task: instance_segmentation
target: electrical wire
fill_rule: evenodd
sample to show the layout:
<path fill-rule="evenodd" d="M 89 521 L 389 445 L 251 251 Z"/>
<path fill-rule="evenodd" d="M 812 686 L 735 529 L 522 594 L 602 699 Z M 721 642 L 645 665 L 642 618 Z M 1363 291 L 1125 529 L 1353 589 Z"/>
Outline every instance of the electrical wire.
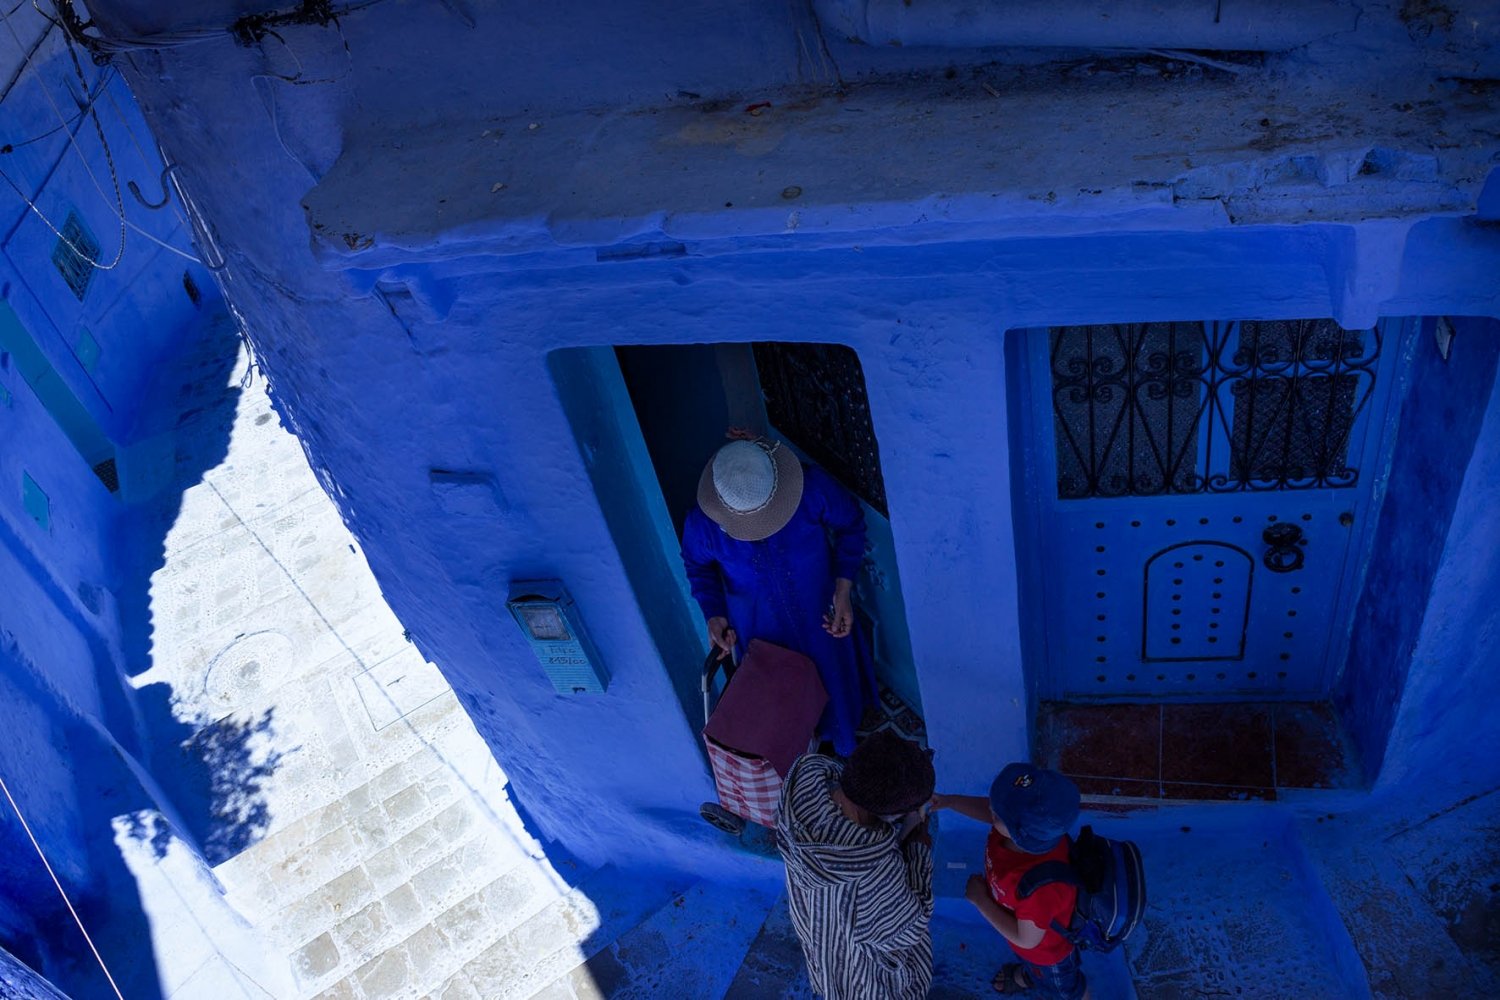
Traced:
<path fill-rule="evenodd" d="M 156 245 L 178 256 L 195 263 L 201 263 L 199 258 L 160 239 L 127 218 L 117 170 L 95 104 L 91 102 L 87 111 L 94 124 L 109 170 L 115 197 L 111 202 L 73 131 L 67 130 L 69 142 L 79 158 L 94 187 L 121 224 L 119 244 L 113 260 L 108 265 L 94 259 L 92 254 L 84 252 L 53 223 L 8 175 L 0 174 L 26 203 L 31 211 L 79 258 L 102 270 L 110 270 L 119 265 L 124 253 L 127 227 Z M 68 53 L 85 94 L 90 91 L 71 36 L 65 32 Z M 65 128 L 67 120 L 39 72 L 37 84 Z M 33 55 L 27 52 L 16 31 L 9 14 L 3 18 L 10 35 L 29 64 Z"/>
<path fill-rule="evenodd" d="M 0 155 L 7 155 L 18 149 L 50 137 L 64 128 L 72 128 L 92 109 L 94 102 L 104 95 L 108 86 L 112 81 L 117 71 L 111 65 L 101 74 L 100 83 L 89 97 L 85 105 L 66 122 L 55 126 L 43 133 L 17 142 L 0 144 Z"/>
<path fill-rule="evenodd" d="M 298 9 L 290 12 L 246 15 L 224 28 L 210 29 L 181 29 L 144 35 L 108 35 L 84 32 L 94 22 L 80 22 L 76 16 L 61 15 L 68 34 L 95 54 L 112 55 L 131 51 L 171 49 L 222 38 L 228 33 L 244 46 L 258 43 L 272 28 L 296 25 L 325 25 L 338 22 L 338 17 L 374 6 L 385 0 L 358 0 L 335 7 L 326 0 L 305 0 Z"/>
<path fill-rule="evenodd" d="M 119 210 L 117 214 L 121 225 L 118 246 L 113 260 L 107 265 L 95 260 L 92 254 L 83 252 L 74 242 L 63 234 L 20 189 L 7 175 L 6 180 L 23 198 L 33 213 L 77 256 L 103 271 L 117 267 L 123 257 L 126 240 L 126 224 L 123 201 L 113 163 L 96 111 L 91 108 L 90 113 L 101 141 L 110 170 Z M 39 72 L 37 83 L 64 129 L 71 145 L 77 151 L 87 173 L 102 198 L 108 199 L 81 148 L 73 131 L 66 128 L 66 118 Z M 3 19 L 7 30 L 26 64 L 31 65 L 34 53 L 28 51 L 15 28 L 12 14 L 7 14 Z M 89 88 L 70 44 L 68 50 L 80 79 L 84 80 L 83 93 L 88 94 Z"/>
<path fill-rule="evenodd" d="M 124 1000 L 122 993 L 58 878 L 4 780 L 0 777 L 0 787 L 35 850 L 85 939 L 118 1000 Z"/>
<path fill-rule="evenodd" d="M 23 76 L 27 64 L 23 62 L 18 65 L 2 91 L 0 91 L 0 102 L 5 99 Z M 34 54 L 46 42 L 56 24 L 49 19 L 49 26 L 39 34 L 29 51 Z M 8 17 L 12 15 L 24 4 L 25 0 L 20 0 L 11 10 L 3 16 Z"/>
<path fill-rule="evenodd" d="M 148 36 L 107 36 L 87 33 L 93 22 L 82 22 L 70 7 L 62 9 L 69 0 L 53 0 L 56 20 L 42 11 L 36 0 L 32 0 L 32 7 L 53 26 L 61 26 L 71 59 L 86 94 L 90 91 L 73 43 L 84 46 L 99 63 L 112 54 L 144 49 L 165 49 L 220 38 L 227 32 L 242 44 L 256 44 L 268 34 L 278 39 L 298 68 L 295 76 L 273 73 L 257 75 L 295 84 L 329 83 L 341 78 L 305 79 L 302 61 L 273 26 L 332 24 L 339 33 L 352 73 L 352 54 L 339 17 L 374 6 L 384 0 L 358 0 L 336 8 L 325 0 L 305 0 L 297 11 L 275 14 L 246 15 L 224 30 L 192 29 L 158 33 Z M 106 265 L 81 249 L 56 226 L 9 176 L 0 171 L 0 177 L 25 201 L 29 209 L 78 257 L 105 271 L 118 265 L 123 256 L 127 229 L 133 230 L 153 243 L 191 262 L 203 264 L 202 260 L 154 236 L 127 218 L 117 171 L 95 107 L 96 94 L 71 122 L 65 117 L 48 87 L 38 84 L 59 119 L 59 127 L 25 142 L 33 142 L 64 129 L 96 190 L 121 223 L 120 241 L 113 261 Z M 92 117 L 110 172 L 115 197 L 112 203 L 70 128 L 85 114 Z M 23 69 L 31 64 L 35 49 L 29 53 L 11 21 L 26 1 L 21 0 L 0 16 L 23 58 Z M 185 193 L 175 177 L 171 178 L 181 197 Z M 202 235 L 202 228 L 194 217 L 194 229 Z M 205 264 L 215 271 L 223 268 Z M 171 173 L 170 164 L 162 177 Z"/>

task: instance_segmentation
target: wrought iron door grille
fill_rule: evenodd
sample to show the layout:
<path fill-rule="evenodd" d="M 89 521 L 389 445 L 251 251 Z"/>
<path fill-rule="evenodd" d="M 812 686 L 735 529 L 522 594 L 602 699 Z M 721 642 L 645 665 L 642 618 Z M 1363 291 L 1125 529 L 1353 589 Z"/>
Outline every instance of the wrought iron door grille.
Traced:
<path fill-rule="evenodd" d="M 1214 323 L 1152 323 L 1051 328 L 1049 343 L 1059 499 L 1350 487 L 1358 481 L 1358 470 L 1349 464 L 1350 437 L 1373 388 L 1381 338 L 1377 330 L 1347 331 L 1329 319 Z"/>
<path fill-rule="evenodd" d="M 843 345 L 807 343 L 759 342 L 752 345 L 770 423 L 845 486 L 886 517 L 888 513 L 877 444 L 870 415 L 862 367 L 855 351 Z"/>

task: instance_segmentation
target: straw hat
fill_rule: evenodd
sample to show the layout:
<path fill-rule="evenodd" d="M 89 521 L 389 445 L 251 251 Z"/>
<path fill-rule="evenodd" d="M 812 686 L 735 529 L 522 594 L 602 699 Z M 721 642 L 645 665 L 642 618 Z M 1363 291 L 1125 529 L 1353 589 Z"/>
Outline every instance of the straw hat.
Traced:
<path fill-rule="evenodd" d="M 800 462 L 790 449 L 778 443 L 763 438 L 752 441 L 736 440 L 721 447 L 705 467 L 700 479 L 697 497 L 701 509 L 733 538 L 745 541 L 759 541 L 773 535 L 788 523 L 797 509 L 803 491 L 803 471 Z"/>

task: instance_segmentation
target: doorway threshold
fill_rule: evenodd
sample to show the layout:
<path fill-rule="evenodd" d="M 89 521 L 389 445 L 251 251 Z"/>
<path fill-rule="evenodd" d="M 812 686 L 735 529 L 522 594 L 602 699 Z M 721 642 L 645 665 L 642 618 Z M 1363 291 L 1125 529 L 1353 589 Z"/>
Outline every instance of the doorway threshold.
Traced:
<path fill-rule="evenodd" d="M 1275 801 L 1281 793 L 1296 789 L 1356 790 L 1363 787 L 1362 777 L 1335 710 L 1328 702 L 1169 704 L 1081 704 L 1044 701 L 1037 716 L 1037 761 L 1071 776 L 1084 795 L 1145 799 L 1208 801 Z"/>

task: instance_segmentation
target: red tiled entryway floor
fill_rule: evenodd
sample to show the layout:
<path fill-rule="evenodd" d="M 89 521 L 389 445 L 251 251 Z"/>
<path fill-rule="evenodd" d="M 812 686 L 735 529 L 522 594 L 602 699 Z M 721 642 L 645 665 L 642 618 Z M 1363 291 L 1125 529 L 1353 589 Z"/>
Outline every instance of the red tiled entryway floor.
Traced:
<path fill-rule="evenodd" d="M 1079 705 L 1044 702 L 1037 721 L 1037 757 L 1042 764 L 1072 776 L 1084 794 L 1173 799 L 1274 800 L 1279 790 L 1360 788 L 1362 780 L 1333 708 L 1326 703 L 1272 703 Z"/>

